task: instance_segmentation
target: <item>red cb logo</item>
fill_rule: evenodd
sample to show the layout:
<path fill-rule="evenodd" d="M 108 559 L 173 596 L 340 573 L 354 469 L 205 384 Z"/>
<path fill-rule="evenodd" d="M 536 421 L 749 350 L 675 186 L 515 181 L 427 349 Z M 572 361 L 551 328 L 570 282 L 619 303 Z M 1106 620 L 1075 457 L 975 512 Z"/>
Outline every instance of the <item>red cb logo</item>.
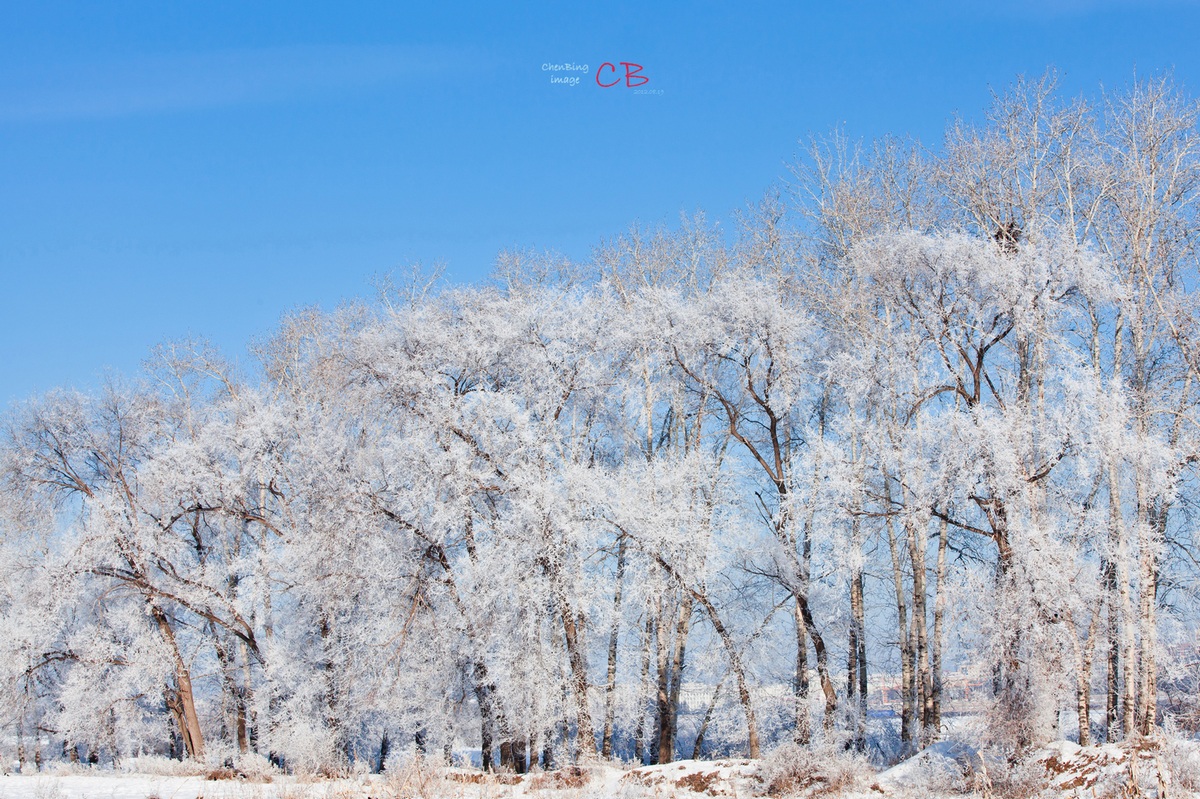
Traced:
<path fill-rule="evenodd" d="M 612 62 L 605 62 L 597 69 L 595 77 L 597 85 L 603 88 L 611 88 L 621 82 L 622 78 L 618 73 L 617 67 Z M 641 74 L 643 66 L 635 63 L 621 61 L 620 66 L 624 67 L 624 79 L 626 87 L 635 87 L 644 85 L 649 82 L 649 78 Z M 614 76 L 612 82 L 603 82 L 602 75 L 606 68 L 612 72 Z"/>

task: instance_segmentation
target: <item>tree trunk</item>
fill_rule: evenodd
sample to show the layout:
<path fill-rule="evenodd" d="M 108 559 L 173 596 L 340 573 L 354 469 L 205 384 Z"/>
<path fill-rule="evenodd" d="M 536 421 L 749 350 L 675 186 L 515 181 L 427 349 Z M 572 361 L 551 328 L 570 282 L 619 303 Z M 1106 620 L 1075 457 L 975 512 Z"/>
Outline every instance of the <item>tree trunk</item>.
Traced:
<path fill-rule="evenodd" d="M 565 594 L 560 585 L 559 590 L 559 607 L 564 629 L 564 636 L 571 676 L 571 688 L 575 697 L 577 733 L 580 757 L 586 759 L 594 758 L 597 754 L 595 737 L 588 700 L 588 682 L 586 656 L 582 640 L 581 618 L 576 615 L 566 599 Z"/>
<path fill-rule="evenodd" d="M 374 771 L 374 773 L 379 774 L 383 773 L 390 750 L 390 741 L 386 729 L 382 734 L 380 743 L 379 752 Z M 418 732 L 415 741 L 417 744 L 417 751 L 419 755 L 424 755 L 424 742 L 419 731 Z"/>
<path fill-rule="evenodd" d="M 665 603 L 659 605 L 659 614 L 656 626 L 658 631 L 656 657 L 657 678 L 655 700 L 655 723 L 653 727 L 653 738 L 651 745 L 653 762 L 661 764 L 663 755 L 661 747 L 663 727 L 667 724 L 670 683 L 670 660 L 669 655 L 671 627 L 667 620 L 668 610 Z"/>
<path fill-rule="evenodd" d="M 524 774 L 528 772 L 528 739 L 519 735 L 512 738 L 511 747 L 514 771 L 518 774 Z"/>
<path fill-rule="evenodd" d="M 729 672 L 726 672 L 715 687 L 698 730 L 692 752 L 692 760 L 699 760 L 703 753 L 703 745 L 706 732 L 715 712 L 719 696 Z"/>
<path fill-rule="evenodd" d="M 1139 589 L 1140 593 L 1139 626 L 1141 633 L 1141 648 L 1139 664 L 1138 685 L 1139 704 L 1137 716 L 1139 733 L 1145 736 L 1151 733 L 1157 721 L 1157 682 L 1156 678 L 1157 630 L 1157 591 L 1159 576 L 1160 547 L 1165 535 L 1166 520 L 1170 505 L 1157 498 L 1149 509 L 1147 522 L 1143 525 L 1144 537 L 1139 546 Z"/>
<path fill-rule="evenodd" d="M 802 622 L 805 631 L 813 644 L 818 677 L 825 699 L 825 713 L 823 725 L 826 729 L 832 729 L 837 708 L 837 696 L 829 670 L 827 649 L 813 618 L 806 594 L 811 566 L 811 527 L 812 521 L 811 516 L 805 524 L 798 578 L 803 589 L 795 594 L 798 623 Z"/>
<path fill-rule="evenodd" d="M 325 706 L 324 719 L 326 728 L 332 732 L 335 750 L 342 753 L 346 760 L 350 761 L 350 750 L 351 742 L 346 730 L 342 709 L 342 698 L 338 679 L 339 669 L 334 655 L 338 648 L 335 633 L 327 614 L 322 613 L 319 622 L 319 631 L 324 654 L 322 664 L 323 678 L 325 685 Z"/>
<path fill-rule="evenodd" d="M 25 768 L 27 761 L 26 747 L 24 740 L 24 723 L 23 714 L 18 718 L 17 733 L 17 772 L 21 774 L 25 774 Z"/>
<path fill-rule="evenodd" d="M 738 686 L 739 699 L 742 705 L 747 722 L 749 758 L 759 759 L 761 753 L 756 718 L 753 708 L 747 675 L 738 650 L 729 632 L 722 622 L 716 609 L 704 593 L 685 585 L 678 575 L 660 555 L 654 554 L 655 560 L 675 579 L 676 583 L 693 596 L 707 614 L 713 627 L 724 647 Z M 829 674 L 826 668 L 826 680 Z"/>
<path fill-rule="evenodd" d="M 490 772 L 494 769 L 493 762 L 493 754 L 492 750 L 493 744 L 490 719 L 486 715 L 481 712 L 481 725 L 480 729 L 481 739 L 481 769 L 486 772 Z"/>
<path fill-rule="evenodd" d="M 854 722 L 854 746 L 861 751 L 865 748 L 865 733 L 867 702 L 867 676 L 865 652 L 865 631 L 863 585 L 863 576 L 861 566 L 856 566 L 850 582 L 850 624 L 848 642 L 847 697 L 851 707 L 856 715 Z"/>
<path fill-rule="evenodd" d="M 810 639 L 813 643 L 819 680 L 825 697 L 825 712 L 824 725 L 826 729 L 832 729 L 837 709 L 837 695 L 828 669 L 828 652 L 822 637 L 816 626 L 806 597 L 797 596 L 797 604 Z"/>
<path fill-rule="evenodd" d="M 866 655 L 865 597 L 863 572 L 860 568 L 856 577 L 857 605 L 855 609 L 856 623 L 859 633 L 857 638 L 858 654 L 858 693 L 861 711 L 865 720 L 867 711 L 868 683 L 868 667 Z"/>
<path fill-rule="evenodd" d="M 493 753 L 494 739 L 494 726 L 496 722 L 495 693 L 495 686 L 490 680 L 487 667 L 480 659 L 474 663 L 472 672 L 475 691 L 479 708 L 480 716 L 481 767 L 485 771 L 492 771 L 494 767 Z"/>
<path fill-rule="evenodd" d="M 994 665 L 993 687 L 1003 706 L 1012 713 L 1019 712 L 1023 717 L 1013 719 L 1017 732 L 1015 744 L 1018 751 L 1026 749 L 1033 742 L 1027 739 L 1029 706 L 1025 700 L 1028 687 L 1019 685 L 1020 655 L 1022 632 L 1020 625 L 1010 623 L 1002 631 L 1001 651 Z M 1012 584 L 1013 552 L 1008 532 L 1008 517 L 1006 504 L 996 497 L 997 492 L 993 491 L 991 500 L 977 500 L 985 512 L 992 532 L 991 536 L 997 548 L 997 560 L 995 578 L 997 587 L 1001 594 L 1010 594 L 1018 589 Z"/>
<path fill-rule="evenodd" d="M 1128 540 L 1122 515 L 1119 479 L 1115 457 L 1110 455 L 1108 467 L 1109 474 L 1110 520 L 1117 544 L 1115 553 L 1116 589 L 1120 604 L 1119 611 L 1120 626 L 1119 647 L 1119 662 L 1124 672 L 1122 683 L 1119 712 L 1120 721 L 1119 734 L 1124 735 L 1134 732 L 1136 708 L 1135 698 L 1136 682 L 1131 672 L 1135 663 L 1135 646 L 1132 600 L 1128 574 Z"/>
<path fill-rule="evenodd" d="M 637 718 L 634 736 L 635 759 L 640 763 L 645 764 L 647 759 L 646 742 L 645 738 L 646 728 L 646 717 L 649 701 L 650 686 L 651 642 L 655 633 L 653 614 L 647 610 L 642 644 L 641 675 L 639 686 L 637 709 Z"/>
<path fill-rule="evenodd" d="M 853 719 L 853 743 L 856 749 L 863 751 L 866 745 L 867 683 L 867 671 L 865 637 L 865 605 L 863 575 L 863 548 L 861 514 L 863 505 L 864 463 L 860 443 L 852 438 L 852 456 L 856 462 L 853 507 L 851 511 L 851 552 L 852 564 L 850 584 L 850 620 L 847 647 L 847 699 Z"/>
<path fill-rule="evenodd" d="M 886 522 L 892 565 L 894 594 L 896 599 L 898 643 L 900 651 L 901 675 L 901 724 L 900 735 L 904 755 L 909 753 L 913 739 L 914 717 L 913 695 L 910 689 L 913 677 L 911 649 L 911 636 L 909 630 L 908 614 L 904 582 L 902 554 L 897 544 L 893 520 L 890 516 Z"/>
<path fill-rule="evenodd" d="M 221 632 L 211 620 L 208 627 L 213 640 L 214 649 L 220 669 L 222 689 L 225 696 L 226 714 L 226 724 L 236 743 L 239 753 L 245 754 L 248 749 L 246 721 L 246 712 L 243 693 L 237 683 L 236 674 L 236 666 L 225 643 L 221 639 Z"/>
<path fill-rule="evenodd" d="M 905 524 L 913 576 L 912 587 L 913 591 L 912 626 L 915 642 L 913 649 L 916 709 L 920 722 L 922 747 L 926 742 L 925 731 L 929 726 L 932 713 L 932 682 L 929 668 L 927 626 L 925 547 L 922 532 L 914 522 Z"/>
<path fill-rule="evenodd" d="M 608 645 L 607 679 L 605 689 L 605 713 L 603 730 L 601 756 L 606 759 L 611 759 L 613 752 L 613 739 L 618 645 L 621 613 L 623 578 L 625 569 L 627 545 L 627 537 L 623 534 L 619 537 L 613 606 L 613 616 Z"/>
<path fill-rule="evenodd" d="M 1083 646 L 1079 645 L 1073 628 L 1072 634 L 1077 654 L 1077 678 L 1076 697 L 1079 726 L 1078 742 L 1083 747 L 1091 744 L 1090 716 L 1090 698 L 1091 676 L 1097 629 L 1101 608 L 1097 606 L 1091 617 Z"/>
<path fill-rule="evenodd" d="M 809 704 L 809 691 L 807 641 L 807 631 L 799 597 L 795 598 L 794 619 L 796 635 L 796 658 L 794 687 L 793 685 L 796 716 L 796 724 L 794 732 L 794 741 L 799 744 L 806 745 L 811 741 L 811 724 Z M 801 545 L 800 576 L 802 581 L 806 579 L 805 567 L 811 558 L 811 543 L 809 537 L 812 525 L 812 510 L 810 509 L 806 522 L 801 531 L 803 538 Z"/>
<path fill-rule="evenodd" d="M 248 647 L 245 642 L 239 639 L 238 643 L 242 664 L 242 680 L 240 690 L 241 705 L 244 713 L 247 751 L 253 750 L 257 752 L 257 728 L 256 715 L 253 709 L 253 697 L 252 674 Z"/>
<path fill-rule="evenodd" d="M 948 523 L 943 519 L 940 524 L 937 556 L 933 635 L 930 646 L 930 655 L 932 678 L 932 709 L 929 727 L 926 731 L 929 742 L 940 737 L 943 688 L 942 650 L 944 620 L 946 599 L 944 587 L 946 576 L 946 554 L 948 546 Z"/>
<path fill-rule="evenodd" d="M 793 738 L 796 744 L 807 745 L 811 738 L 811 725 L 808 702 L 809 686 L 807 656 L 807 633 L 804 625 L 802 613 L 797 599 L 794 615 L 794 622 L 796 637 L 796 658 L 793 690 L 795 706 L 795 726 Z"/>
<path fill-rule="evenodd" d="M 188 757 L 200 761 L 204 755 L 204 747 L 203 736 L 195 706 L 190 672 L 179 650 L 175 635 L 166 613 L 152 600 L 150 606 L 151 614 L 169 651 L 173 663 L 175 684 L 167 690 L 167 703 L 176 721 Z"/>
<path fill-rule="evenodd" d="M 1117 605 L 1116 569 L 1114 560 L 1108 559 L 1102 563 L 1103 581 L 1104 588 L 1103 597 L 1106 620 L 1107 643 L 1105 692 L 1106 696 L 1105 721 L 1105 740 L 1110 743 L 1119 740 L 1120 654 L 1120 623 Z"/>
<path fill-rule="evenodd" d="M 681 602 L 675 629 L 674 642 L 669 672 L 670 680 L 665 704 L 661 708 L 659 721 L 658 764 L 673 762 L 678 714 L 679 701 L 686 654 L 686 643 L 689 632 L 694 599 L 690 594 L 686 594 Z"/>

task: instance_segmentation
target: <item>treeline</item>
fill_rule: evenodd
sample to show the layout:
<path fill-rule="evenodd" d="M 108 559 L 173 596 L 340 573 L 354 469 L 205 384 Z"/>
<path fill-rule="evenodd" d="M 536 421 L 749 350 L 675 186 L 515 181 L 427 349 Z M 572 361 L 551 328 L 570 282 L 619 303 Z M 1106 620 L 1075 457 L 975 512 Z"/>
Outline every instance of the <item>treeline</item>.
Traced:
<path fill-rule="evenodd" d="M 18 405 L 6 416 L 1 454 L 0 708 L 7 758 L 118 758 L 154 751 L 214 761 L 267 757 L 284 766 L 337 769 L 359 760 L 382 766 L 392 748 L 438 754 L 479 746 L 484 767 L 522 769 L 596 757 L 653 760 L 832 738 L 865 747 L 870 683 L 883 671 L 901 675 L 901 745 L 911 751 L 944 734 L 943 674 L 964 669 L 987 686 L 981 732 L 993 745 L 1016 751 L 1056 736 L 1112 740 L 1196 722 L 1198 554 L 1194 531 L 1200 359 L 1196 286 L 1197 106 L 1159 79 L 1089 102 L 1060 100 L 1045 81 L 1017 84 L 977 127 L 956 122 L 937 151 L 890 139 L 862 149 L 838 137 L 812 146 L 786 187 L 747 212 L 729 236 L 700 219 L 603 243 L 586 264 L 527 254 L 505 254 L 488 284 L 454 289 L 412 279 L 367 304 L 291 314 L 261 347 L 248 377 L 199 344 L 158 347 L 142 375 L 89 394 L 59 390 Z M 685 682 L 708 704 L 684 729 L 680 711 Z"/>

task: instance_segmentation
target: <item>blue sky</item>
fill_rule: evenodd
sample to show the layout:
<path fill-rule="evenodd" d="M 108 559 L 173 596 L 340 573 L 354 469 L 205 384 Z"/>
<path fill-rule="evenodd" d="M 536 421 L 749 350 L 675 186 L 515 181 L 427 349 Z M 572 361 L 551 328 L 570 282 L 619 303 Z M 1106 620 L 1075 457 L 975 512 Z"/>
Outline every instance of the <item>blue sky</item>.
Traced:
<path fill-rule="evenodd" d="M 234 358 L 290 309 L 371 294 L 373 277 L 416 262 L 444 262 L 452 281 L 480 280 L 503 248 L 551 249 L 576 258 L 635 222 L 651 227 L 699 210 L 722 222 L 784 177 L 802 139 L 841 126 L 850 136 L 910 135 L 934 145 L 954 114 L 977 120 L 994 90 L 1054 66 L 1066 94 L 1090 94 L 1168 69 L 1193 96 L 1200 81 L 1200 2 L 1144 2 L 684 3 L 508 3 L 27 2 L 0 1 L 0 405 L 61 385 L 89 387 L 108 370 L 133 373 L 154 343 L 186 336 L 205 336 Z M 595 85 L 597 67 L 624 61 L 640 64 L 655 95 Z M 551 83 L 546 63 L 589 65 L 577 86 Z"/>

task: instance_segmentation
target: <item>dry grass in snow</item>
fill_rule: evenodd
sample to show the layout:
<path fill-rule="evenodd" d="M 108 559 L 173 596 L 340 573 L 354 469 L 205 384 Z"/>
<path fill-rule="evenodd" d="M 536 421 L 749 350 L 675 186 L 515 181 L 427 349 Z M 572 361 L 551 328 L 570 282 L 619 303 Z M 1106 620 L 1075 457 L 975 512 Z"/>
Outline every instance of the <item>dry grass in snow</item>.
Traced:
<path fill-rule="evenodd" d="M 330 779 L 273 774 L 235 775 L 229 772 L 158 768 L 152 763 L 138 764 L 161 773 L 125 773 L 75 768 L 34 775 L 0 776 L 1 799 L 509 799 L 601 799 L 688 799 L 692 797 L 777 797 L 861 799 L 948 799 L 955 796 L 994 799 L 1182 799 L 1200 796 L 1200 742 L 1143 739 L 1122 744 L 1088 747 L 1058 741 L 1013 764 L 961 744 L 944 741 L 889 769 L 878 773 L 861 756 L 835 749 L 781 747 L 762 760 L 736 759 L 682 762 L 632 768 L 598 765 L 527 774 L 486 774 L 472 769 L 450 768 L 417 759 L 395 765 L 387 774 Z"/>

